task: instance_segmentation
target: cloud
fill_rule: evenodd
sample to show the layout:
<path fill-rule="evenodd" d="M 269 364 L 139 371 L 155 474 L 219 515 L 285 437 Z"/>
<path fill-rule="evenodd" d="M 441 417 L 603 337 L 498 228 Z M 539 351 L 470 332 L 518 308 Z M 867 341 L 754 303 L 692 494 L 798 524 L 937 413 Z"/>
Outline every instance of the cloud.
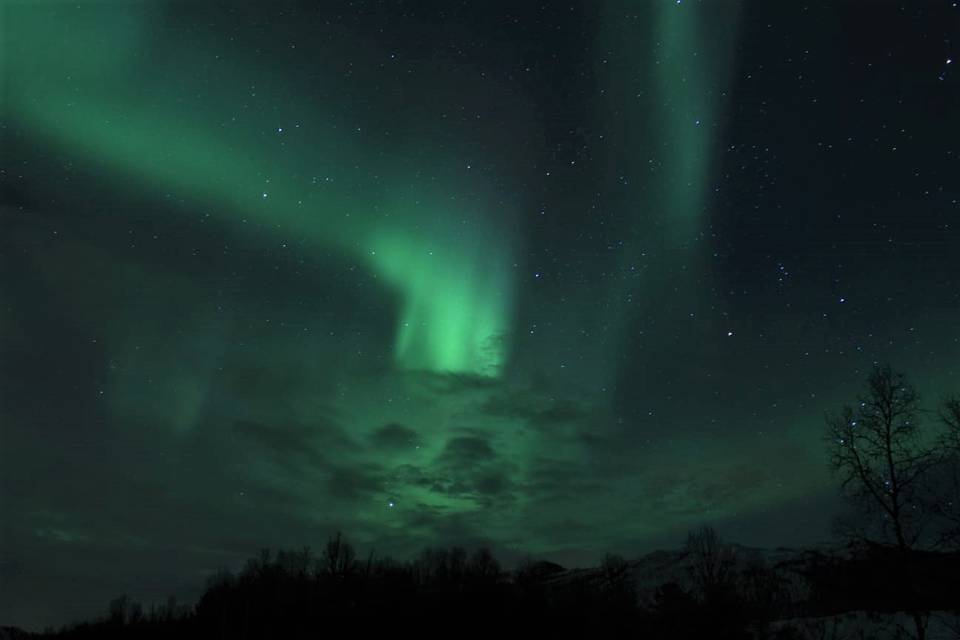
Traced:
<path fill-rule="evenodd" d="M 276 427 L 253 421 L 242 420 L 236 422 L 234 426 L 234 433 L 263 448 L 274 454 L 287 455 L 300 455 L 306 452 L 313 452 L 314 446 L 312 439 L 313 431 L 301 425 L 292 425 L 285 427 Z"/>
<path fill-rule="evenodd" d="M 540 428 L 549 427 L 554 428 L 559 425 L 584 421 L 590 415 L 586 407 L 575 401 L 567 399 L 559 400 L 552 396 L 532 389 L 509 390 L 505 388 L 498 393 L 491 395 L 481 409 L 490 416 L 522 420 L 534 427 Z"/>
<path fill-rule="evenodd" d="M 508 474 L 498 471 L 492 471 L 487 473 L 478 475 L 475 480 L 474 487 L 477 492 L 482 495 L 492 497 L 506 497 L 513 487 L 513 483 Z"/>
<path fill-rule="evenodd" d="M 767 470 L 743 464 L 718 469 L 698 468 L 689 474 L 676 470 L 659 471 L 646 476 L 640 485 L 642 489 L 637 496 L 643 509 L 659 514 L 686 517 L 700 517 L 720 514 L 740 505 L 749 504 L 751 499 L 763 491 L 770 475 Z"/>
<path fill-rule="evenodd" d="M 397 423 L 389 423 L 375 430 L 369 439 L 373 447 L 378 449 L 395 450 L 399 450 L 416 447 L 420 440 L 419 434 L 412 429 Z"/>
<path fill-rule="evenodd" d="M 336 423 L 331 420 L 321 420 L 311 423 L 301 423 L 289 421 L 276 425 L 250 420 L 239 420 L 234 423 L 233 434 L 247 443 L 259 447 L 258 451 L 289 461 L 291 458 L 309 461 L 316 464 L 325 464 L 330 455 L 360 454 L 361 447 Z"/>
<path fill-rule="evenodd" d="M 330 464 L 323 470 L 326 477 L 325 487 L 330 497 L 351 501 L 370 498 L 375 495 L 383 493 L 384 489 L 383 471 L 380 467 L 372 464 L 362 465 L 350 463 L 352 464 Z"/>
<path fill-rule="evenodd" d="M 461 468 L 491 461 L 497 456 L 486 438 L 475 436 L 460 436 L 448 441 L 444 450 L 439 459 L 440 464 L 453 468 Z"/>
<path fill-rule="evenodd" d="M 411 383 L 426 393 L 440 395 L 448 397 L 455 396 L 467 395 L 479 392 L 487 392 L 498 387 L 500 383 L 496 378 L 465 373 L 439 372 L 420 370 L 404 371 L 404 377 Z"/>

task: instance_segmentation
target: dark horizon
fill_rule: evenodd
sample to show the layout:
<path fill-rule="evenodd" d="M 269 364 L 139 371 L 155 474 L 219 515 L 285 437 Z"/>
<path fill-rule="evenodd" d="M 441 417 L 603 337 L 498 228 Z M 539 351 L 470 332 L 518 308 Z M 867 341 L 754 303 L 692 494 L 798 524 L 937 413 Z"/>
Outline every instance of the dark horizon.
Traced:
<path fill-rule="evenodd" d="M 36 634 L 0 625 L 0 635 L 10 639 L 312 637 L 323 631 L 422 630 L 461 628 L 472 633 L 508 628 L 526 633 L 583 632 L 598 635 L 628 632 L 645 638 L 743 640 L 795 640 L 855 633 L 862 637 L 954 638 L 960 629 L 960 603 L 952 590 L 960 563 L 960 553 L 914 549 L 905 551 L 870 539 L 849 540 L 843 548 L 756 550 L 727 542 L 710 526 L 691 529 L 681 547 L 630 561 L 616 554 L 606 554 L 597 567 L 570 570 L 552 562 L 527 558 L 507 569 L 489 548 L 429 547 L 407 561 L 357 550 L 340 531 L 330 537 L 321 549 L 262 549 L 236 571 L 222 570 L 208 577 L 199 596 L 185 601 L 176 597 L 145 603 L 125 593 L 114 598 L 96 615 Z"/>
<path fill-rule="evenodd" d="M 825 417 L 856 401 L 874 368 L 887 362 L 920 391 L 918 415 L 925 433 L 935 433 L 944 399 L 960 394 L 960 95 L 955 35 L 960 9 L 951 1 L 802 3 L 656 0 L 520 4 L 508 2 L 212 1 L 145 0 L 127 3 L 5 2 L 0 9 L 0 604 L 0 623 L 35 629 L 96 615 L 119 593 L 188 594 L 222 566 L 236 570 L 256 549 L 320 546 L 332 531 L 345 531 L 359 548 L 407 559 L 429 546 L 490 547 L 506 566 L 529 555 L 569 566 L 596 566 L 608 552 L 630 558 L 680 544 L 690 530 L 709 524 L 729 541 L 764 548 L 833 544 L 847 513 L 825 443 Z"/>

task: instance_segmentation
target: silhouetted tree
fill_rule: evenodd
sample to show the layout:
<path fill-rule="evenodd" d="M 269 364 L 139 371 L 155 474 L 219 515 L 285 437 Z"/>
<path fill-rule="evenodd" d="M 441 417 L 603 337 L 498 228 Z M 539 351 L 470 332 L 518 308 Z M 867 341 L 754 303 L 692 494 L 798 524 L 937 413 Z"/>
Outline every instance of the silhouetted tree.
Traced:
<path fill-rule="evenodd" d="M 340 578 L 344 578 L 352 574 L 355 568 L 355 552 L 351 544 L 343 539 L 342 533 L 338 531 L 335 536 L 331 537 L 327 542 L 320 561 L 320 569 L 323 575 Z"/>
<path fill-rule="evenodd" d="M 420 586 L 446 584 L 449 578 L 449 552 L 445 549 L 424 548 L 411 567 L 415 581 Z"/>
<path fill-rule="evenodd" d="M 479 582 L 491 583 L 495 583 L 499 578 L 501 571 L 499 563 L 495 558 L 489 548 L 483 547 L 476 550 L 469 560 L 469 571 L 473 579 Z"/>
<path fill-rule="evenodd" d="M 632 609 L 636 604 L 637 597 L 635 581 L 629 563 L 621 556 L 614 554 L 606 554 L 602 561 L 600 569 L 602 595 L 608 605 L 620 610 Z"/>
<path fill-rule="evenodd" d="M 839 476 L 845 496 L 874 523 L 878 522 L 882 541 L 891 536 L 896 548 L 901 552 L 898 575 L 890 576 L 898 585 L 905 602 L 913 601 L 915 591 L 914 580 L 910 574 L 907 553 L 916 548 L 929 515 L 928 503 L 930 472 L 938 461 L 934 451 L 923 440 L 919 421 L 920 397 L 901 372 L 894 371 L 889 365 L 877 365 L 869 375 L 865 392 L 861 396 L 856 407 L 845 406 L 839 414 L 826 416 L 826 439 L 830 454 L 830 467 Z M 923 640 L 926 632 L 926 615 L 908 604 L 914 623 L 916 638 Z"/>
<path fill-rule="evenodd" d="M 178 602 L 176 596 L 170 595 L 165 604 L 157 610 L 154 617 L 157 621 L 164 622 L 171 622 L 177 620 L 183 613 L 182 609 L 178 606 Z"/>
<path fill-rule="evenodd" d="M 702 600 L 709 599 L 719 591 L 728 587 L 731 581 L 735 558 L 731 547 L 724 545 L 718 534 L 712 527 L 704 526 L 699 529 L 689 533 L 685 549 L 691 560 L 690 568 L 692 580 Z"/>
<path fill-rule="evenodd" d="M 934 497 L 932 509 L 941 520 L 941 532 L 939 542 L 949 547 L 960 548 L 960 396 L 954 396 L 943 401 L 940 411 L 940 418 L 944 429 L 938 442 L 941 456 L 937 477 L 937 490 Z"/>
<path fill-rule="evenodd" d="M 943 401 L 940 416 L 946 428 L 944 436 L 944 444 L 952 449 L 960 451 L 960 397 L 949 397 Z"/>
<path fill-rule="evenodd" d="M 298 550 L 284 551 L 277 552 L 277 563 L 285 575 L 296 579 L 306 579 L 309 575 L 314 563 L 312 552 L 309 546 L 305 546 Z"/>
<path fill-rule="evenodd" d="M 671 583 L 644 594 L 640 608 L 631 577 L 635 567 L 619 556 L 607 555 L 598 569 L 567 570 L 550 562 L 525 562 L 508 581 L 488 548 L 469 553 L 461 548 L 427 549 L 413 562 L 398 562 L 372 555 L 359 564 L 342 534 L 331 538 L 321 558 L 313 561 L 309 549 L 262 551 L 236 576 L 224 571 L 212 578 L 196 606 L 179 609 L 173 600 L 144 617 L 127 596 L 112 601 L 109 614 L 94 622 L 77 624 L 52 636 L 79 640 L 89 638 L 314 638 L 322 635 L 395 633 L 399 629 L 422 630 L 425 621 L 434 628 L 456 631 L 469 624 L 469 632 L 500 633 L 507 629 L 537 637 L 578 634 L 588 637 L 645 637 L 649 638 L 738 640 L 781 637 L 782 625 L 770 623 L 799 614 L 827 615 L 868 608 L 888 612 L 901 610 L 902 592 L 895 586 L 902 567 L 897 546 L 875 546 L 874 553 L 852 558 L 837 556 L 825 564 L 798 558 L 795 567 L 813 586 L 798 611 L 789 600 L 787 576 L 766 566 L 761 555 L 742 552 L 737 559 L 712 528 L 706 527 L 689 534 L 685 557 L 691 565 L 692 587 Z M 930 610 L 949 610 L 959 561 L 949 562 L 949 554 L 916 553 L 912 564 L 929 582 L 920 602 Z M 313 564 L 313 576 L 304 570 Z"/>
<path fill-rule="evenodd" d="M 468 569 L 468 555 L 467 550 L 461 547 L 454 547 L 449 551 L 448 562 L 448 568 L 452 581 L 459 585 L 461 584 Z"/>
<path fill-rule="evenodd" d="M 738 639 L 748 637 L 746 626 L 748 622 L 746 607 L 737 590 L 736 579 L 736 555 L 733 547 L 724 543 L 713 527 L 705 526 L 689 533 L 685 548 L 690 562 L 689 569 L 695 594 L 698 598 L 698 616 L 709 621 L 709 638 Z M 703 637 L 703 633 L 693 633 L 691 637 Z"/>
<path fill-rule="evenodd" d="M 112 624 L 119 625 L 123 625 L 127 623 L 128 611 L 131 605 L 130 598 L 126 595 L 122 595 L 112 600 L 109 604 L 109 620 Z"/>
<path fill-rule="evenodd" d="M 838 415 L 828 415 L 826 419 L 826 436 L 832 470 L 838 475 L 845 495 L 858 508 L 876 521 L 878 515 L 882 534 L 891 536 L 896 546 L 905 551 L 914 548 L 920 537 L 924 522 L 924 496 L 926 475 L 936 461 L 933 451 L 922 440 L 919 419 L 919 395 L 900 372 L 896 372 L 888 365 L 877 365 L 869 376 L 865 393 L 860 397 L 856 407 L 845 406 Z"/>
<path fill-rule="evenodd" d="M 766 560 L 761 556 L 749 557 L 737 578 L 737 588 L 749 616 L 758 628 L 765 631 L 774 619 L 792 617 L 795 612 L 791 610 L 791 595 L 783 578 L 774 570 L 768 566 Z"/>

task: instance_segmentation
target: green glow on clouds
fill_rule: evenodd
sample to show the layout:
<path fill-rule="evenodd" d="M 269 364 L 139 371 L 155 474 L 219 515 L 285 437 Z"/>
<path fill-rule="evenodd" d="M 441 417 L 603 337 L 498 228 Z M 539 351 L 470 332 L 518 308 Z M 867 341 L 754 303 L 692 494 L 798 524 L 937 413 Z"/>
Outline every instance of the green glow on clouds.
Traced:
<path fill-rule="evenodd" d="M 370 379 L 326 359 L 330 344 L 313 332 L 291 337 L 248 327 L 264 312 L 250 300 L 234 298 L 232 314 L 221 315 L 203 282 L 132 268 L 118 280 L 112 258 L 76 248 L 53 263 L 89 265 L 79 274 L 44 271 L 73 308 L 89 314 L 75 321 L 86 326 L 111 325 L 109 354 L 116 367 L 103 386 L 119 424 L 166 428 L 192 442 L 210 438 L 239 478 L 226 487 L 198 472 L 195 484 L 219 495 L 250 485 L 243 504 L 282 498 L 295 524 L 336 522 L 373 540 L 385 529 L 407 544 L 478 531 L 503 545 L 547 553 L 575 546 L 598 548 L 684 529 L 708 513 L 719 518 L 803 492 L 805 484 L 723 494 L 725 485 L 748 486 L 753 480 L 738 461 L 694 465 L 684 440 L 646 455 L 658 464 L 634 468 L 634 451 L 613 439 L 595 438 L 613 418 L 602 401 L 572 396 L 567 407 L 549 388 L 510 388 L 499 378 L 509 357 L 515 289 L 514 234 L 492 186 L 452 177 L 447 169 L 458 150 L 416 140 L 426 153 L 364 139 L 344 115 L 284 84 L 283 70 L 265 69 L 237 54 L 223 71 L 199 73 L 224 43 L 173 42 L 148 38 L 145 22 L 159 19 L 149 4 L 87 6 L 65 19 L 65 4 L 18 12 L 8 49 L 18 59 L 8 78 L 5 113 L 36 141 L 124 191 L 183 200 L 236 234 L 253 227 L 264 242 L 291 243 L 362 266 L 397 296 L 392 351 L 398 369 Z M 638 28 L 612 9 L 605 35 L 624 54 L 607 79 L 611 96 L 620 96 L 642 68 L 655 110 L 625 109 L 623 165 L 637 174 L 651 148 L 663 159 L 665 178 L 652 182 L 647 197 L 632 193 L 620 203 L 626 217 L 632 210 L 655 243 L 676 242 L 697 227 L 711 134 L 688 120 L 702 108 L 706 121 L 716 119 L 716 106 L 699 103 L 700 61 L 680 60 L 680 50 L 699 40 L 691 23 L 670 7 L 656 10 L 655 36 L 671 42 L 660 70 L 630 45 Z M 305 328 L 316 319 L 280 295 L 269 311 Z M 411 435 L 398 444 L 382 444 L 384 424 Z M 571 508 L 590 515 L 593 527 L 569 528 Z M 137 283 L 144 283 L 130 301 L 112 306 Z M 667 228 L 646 220 L 653 210 L 665 216 Z M 172 342 L 168 322 L 188 329 Z M 654 292 L 666 285 L 649 279 L 642 286 Z M 532 534 L 523 523 L 541 523 Z"/>
<path fill-rule="evenodd" d="M 145 200 L 184 202 L 173 209 L 214 221 L 225 245 L 249 233 L 247 246 L 286 244 L 369 274 L 374 284 L 350 300 L 297 301 L 303 293 L 288 272 L 282 282 L 260 273 L 217 298 L 220 287 L 132 253 L 120 258 L 82 239 L 51 248 L 35 269 L 80 333 L 103 336 L 106 374 L 97 394 L 110 409 L 110 435 L 134 442 L 134 475 L 148 472 L 183 490 L 159 496 L 180 514 L 182 495 L 202 494 L 198 509 L 211 521 L 252 527 L 249 543 L 301 543 L 306 524 L 320 531 L 335 525 L 390 550 L 413 550 L 425 541 L 484 536 L 502 546 L 537 552 L 608 548 L 681 531 L 707 517 L 721 519 L 803 495 L 818 459 L 792 457 L 797 472 L 774 484 L 783 462 L 760 467 L 737 452 L 771 447 L 748 438 L 712 444 L 709 464 L 697 457 L 703 442 L 681 437 L 656 449 L 609 434 L 616 419 L 604 398 L 550 388 L 532 370 L 502 376 L 512 349 L 517 235 L 507 224 L 512 212 L 488 176 L 468 179 L 451 171 L 461 149 L 431 139 L 392 143 L 365 138 L 340 106 L 310 97 L 286 73 L 233 53 L 220 41 L 172 41 L 146 27 L 162 4 L 92 5 L 79 10 L 57 3 L 28 11 L 8 9 L 12 56 L 3 113 L 35 144 L 116 188 Z M 604 82 L 618 112 L 619 171 L 641 176 L 653 151 L 664 168 L 640 190 L 624 192 L 617 216 L 635 221 L 653 246 L 679 244 L 698 228 L 714 130 L 687 121 L 702 110 L 705 123 L 718 120 L 716 99 L 702 99 L 707 76 L 715 80 L 723 62 L 680 59 L 681 50 L 701 40 L 687 18 L 665 16 L 639 24 L 668 43 L 661 68 L 632 46 L 639 27 L 612 9 L 603 36 L 620 54 Z M 323 312 L 360 303 L 349 320 L 374 324 L 379 313 L 394 321 L 386 354 L 396 366 L 363 370 L 367 362 L 350 354 L 377 347 L 375 330 L 324 321 Z M 678 304 L 656 272 L 639 284 L 659 308 Z M 592 381 L 616 369 L 611 357 L 577 375 Z M 639 68 L 649 98 L 635 109 L 629 101 Z M 575 301 L 606 315 L 600 324 L 617 324 L 622 309 Z M 126 521 L 126 534 L 139 536 L 156 515 Z M 245 284 L 283 288 L 265 304 Z M 169 457 L 184 450 L 176 480 L 168 479 Z M 259 521 L 281 518 L 287 541 Z M 77 530 L 77 535 L 106 540 L 121 533 Z M 668 268 L 691 258 L 690 249 L 662 261 Z M 53 512 L 77 501 L 46 497 Z M 205 531 L 203 545 L 217 547 L 219 531 Z M 136 212 L 115 211 L 120 229 Z M 620 349 L 615 341 L 583 348 Z M 243 257 L 231 258 L 229 270 L 242 268 Z M 125 513 L 110 519 L 122 533 Z M 265 321 L 284 318 L 287 331 Z"/>

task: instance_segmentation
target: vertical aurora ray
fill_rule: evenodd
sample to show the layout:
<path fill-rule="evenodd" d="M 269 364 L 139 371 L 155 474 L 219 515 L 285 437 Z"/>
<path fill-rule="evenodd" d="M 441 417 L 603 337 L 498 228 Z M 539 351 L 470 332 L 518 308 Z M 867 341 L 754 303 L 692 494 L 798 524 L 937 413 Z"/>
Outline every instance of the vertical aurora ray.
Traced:
<path fill-rule="evenodd" d="M 675 430 L 677 424 L 696 423 L 702 414 L 680 407 L 665 421 L 646 407 L 677 392 L 672 385 L 694 377 L 676 379 L 673 363 L 684 363 L 693 371 L 710 351 L 703 344 L 725 334 L 723 304 L 712 294 L 715 275 L 711 266 L 710 200 L 725 118 L 725 103 L 732 74 L 740 4 L 658 0 L 650 3 L 612 2 L 604 4 L 598 41 L 604 56 L 597 63 L 605 97 L 596 118 L 607 134 L 605 175 L 612 207 L 618 209 L 625 244 L 618 258 L 619 277 L 608 287 L 606 298 L 616 336 L 609 383 L 616 390 L 611 407 L 637 429 L 642 428 L 674 437 L 676 467 L 692 478 L 699 472 L 683 460 L 699 447 L 695 439 Z M 671 527 L 693 526 L 708 507 L 683 490 L 674 499 L 694 506 L 690 511 L 671 514 Z M 732 517 L 736 504 L 710 505 L 713 518 Z"/>
<path fill-rule="evenodd" d="M 394 359 L 399 367 L 497 376 L 505 361 L 514 287 L 506 265 L 512 264 L 509 236 L 480 197 L 456 198 L 458 188 L 452 180 L 444 181 L 445 152 L 406 171 L 404 159 L 351 137 L 317 106 L 286 88 L 309 79 L 293 75 L 283 80 L 242 60 L 232 60 L 231 73 L 198 81 L 189 71 L 209 65 L 212 56 L 194 43 L 152 41 L 142 36 L 144 23 L 156 16 L 162 4 L 138 3 L 122 6 L 96 4 L 69 8 L 58 3 L 40 6 L 16 5 L 6 8 L 3 118 L 25 131 L 29 139 L 93 170 L 123 177 L 140 190 L 175 194 L 209 210 L 226 226 L 238 225 L 242 219 L 274 231 L 279 238 L 300 238 L 319 250 L 336 252 L 365 266 L 400 294 Z M 235 124 L 226 115 L 238 113 L 237 103 L 249 99 L 251 85 L 263 93 L 274 91 L 284 122 L 295 122 L 300 135 L 277 143 L 263 133 L 277 130 L 275 108 L 244 113 L 244 121 Z M 384 176 L 372 186 L 357 177 L 355 169 L 362 166 L 368 174 Z M 470 192 L 482 191 L 482 185 L 471 184 Z"/>
<path fill-rule="evenodd" d="M 707 200 L 718 139 L 723 129 L 725 98 L 732 70 L 739 12 L 739 3 L 685 3 L 662 0 L 651 3 L 616 1 L 603 4 L 598 42 L 605 54 L 598 68 L 605 97 L 596 117 L 613 141 L 606 146 L 606 173 L 612 205 L 619 209 L 625 222 L 624 235 L 633 239 L 619 257 L 619 272 L 628 273 L 644 264 L 643 276 L 612 285 L 606 296 L 625 337 L 635 319 L 649 315 L 628 301 L 657 299 L 660 312 L 681 319 L 696 307 L 711 276 L 705 260 L 708 233 Z M 684 347 L 671 338 L 657 341 L 678 355 Z"/>
<path fill-rule="evenodd" d="M 443 242 L 425 243 L 390 230 L 373 233 L 371 258 L 378 273 L 405 291 L 395 345 L 396 360 L 413 368 L 437 371 L 463 371 L 492 376 L 499 374 L 506 355 L 507 320 L 510 316 L 510 276 L 501 260 L 490 261 L 482 253 L 495 243 L 495 239 L 479 240 L 472 230 L 466 237 L 437 232 L 425 234 L 429 238 L 444 238 Z"/>
<path fill-rule="evenodd" d="M 739 8 L 738 3 L 696 4 L 663 1 L 638 6 L 631 2 L 610 2 L 604 5 L 600 42 L 613 60 L 603 60 L 604 93 L 609 97 L 600 114 L 604 124 L 613 128 L 622 142 L 610 156 L 610 173 L 635 177 L 646 175 L 652 178 L 632 181 L 639 187 L 627 190 L 625 199 L 633 207 L 635 220 L 649 227 L 647 233 L 658 233 L 670 249 L 689 242 L 689 236 L 701 230 L 714 143 L 723 126 L 722 110 L 732 66 L 733 47 L 736 37 Z"/>

